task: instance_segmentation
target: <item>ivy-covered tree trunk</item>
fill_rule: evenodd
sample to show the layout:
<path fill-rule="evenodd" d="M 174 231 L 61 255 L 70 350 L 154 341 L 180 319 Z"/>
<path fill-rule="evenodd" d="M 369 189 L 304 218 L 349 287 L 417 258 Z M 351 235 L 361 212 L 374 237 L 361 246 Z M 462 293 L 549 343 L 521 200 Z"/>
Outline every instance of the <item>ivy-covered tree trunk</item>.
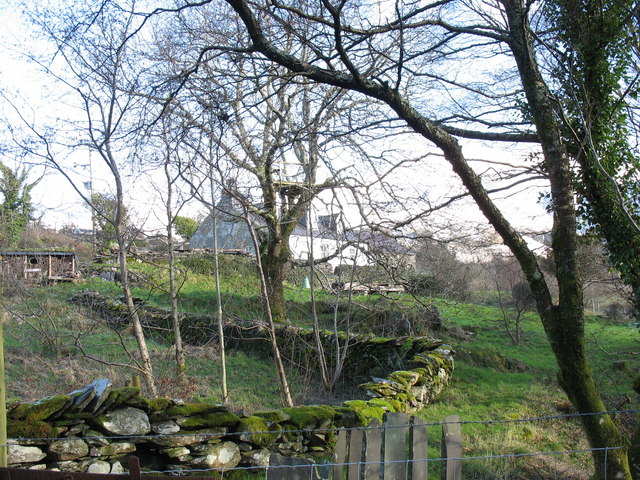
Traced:
<path fill-rule="evenodd" d="M 582 198 L 581 215 L 586 218 L 591 229 L 603 239 L 613 265 L 620 274 L 622 279 L 632 290 L 632 297 L 636 317 L 640 319 L 640 216 L 637 211 L 637 197 L 639 189 L 636 179 L 640 168 L 640 159 L 635 158 L 629 145 L 627 109 L 627 100 L 621 90 L 637 36 L 637 30 L 632 13 L 635 1 L 631 0 L 619 0 L 608 2 L 584 2 L 577 0 L 555 0 L 552 18 L 567 48 L 567 65 L 558 66 L 558 75 L 562 82 L 561 98 L 566 105 L 571 153 L 578 162 L 577 189 Z"/>
<path fill-rule="evenodd" d="M 567 120 L 572 153 L 578 162 L 577 189 L 582 198 L 581 213 L 596 234 L 603 239 L 612 264 L 616 268 L 625 284 L 630 288 L 635 317 L 640 319 L 640 221 L 636 200 L 639 188 L 636 181 L 640 160 L 634 156 L 628 143 L 626 101 L 620 90 L 632 52 L 637 41 L 637 27 L 632 12 L 635 1 L 619 0 L 612 2 L 582 2 L 575 0 L 556 0 L 552 18 L 567 45 L 567 58 L 571 68 L 557 68 L 563 83 L 564 101 L 567 105 Z M 640 422 L 630 443 L 628 460 L 633 478 L 640 479 Z M 640 391 L 640 376 L 634 386 Z"/>
<path fill-rule="evenodd" d="M 592 449 L 597 478 L 631 478 L 626 449 L 605 450 L 611 447 L 624 447 L 627 443 L 609 415 L 590 415 L 596 412 L 607 411 L 594 378 L 584 347 L 584 323 L 583 284 L 579 274 L 577 259 L 577 228 L 572 173 L 569 156 L 562 138 L 562 128 L 558 121 L 557 108 L 538 68 L 532 33 L 527 16 L 528 6 L 521 0 L 502 0 L 507 15 L 509 30 L 509 45 L 514 56 L 544 155 L 544 166 L 549 178 L 553 202 L 554 226 L 552 246 L 559 289 L 558 305 L 542 305 L 535 294 L 539 313 L 559 367 L 558 381 L 579 413 L 584 414 L 581 419 Z M 528 276 L 530 284 L 534 280 Z"/>

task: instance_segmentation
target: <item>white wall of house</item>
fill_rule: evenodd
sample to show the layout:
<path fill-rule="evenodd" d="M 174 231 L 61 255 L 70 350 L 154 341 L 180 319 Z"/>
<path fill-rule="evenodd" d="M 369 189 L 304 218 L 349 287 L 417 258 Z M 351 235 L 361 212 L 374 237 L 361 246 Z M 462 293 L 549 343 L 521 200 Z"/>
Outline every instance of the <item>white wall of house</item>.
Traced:
<path fill-rule="evenodd" d="M 345 204 L 344 199 L 339 204 L 335 199 L 333 192 L 327 191 L 322 193 L 312 201 L 307 213 L 296 227 L 290 238 L 289 245 L 294 260 L 307 262 L 312 242 L 315 261 L 334 254 L 336 256 L 327 262 L 334 268 L 339 265 L 367 265 L 369 261 L 365 254 L 366 246 L 359 247 L 351 246 L 343 247 L 347 242 L 347 237 L 354 238 L 354 234 L 348 231 L 354 227 L 340 207 Z M 218 220 L 218 248 L 243 250 L 251 254 L 255 253 L 250 237 L 248 229 L 243 219 L 233 216 L 221 214 Z M 213 248 L 213 226 L 211 217 L 207 217 L 201 224 L 190 241 L 191 248 Z"/>
<path fill-rule="evenodd" d="M 355 263 L 360 266 L 370 263 L 364 252 L 367 247 L 363 245 L 359 249 L 351 245 L 344 248 L 345 241 L 336 238 L 318 237 L 311 238 L 307 236 L 292 235 L 290 239 L 290 247 L 292 254 L 293 260 L 306 261 L 309 259 L 310 246 L 313 245 L 313 255 L 316 262 L 323 257 L 330 256 L 341 250 L 339 254 L 327 262 L 334 268 L 340 265 L 353 265 Z"/>

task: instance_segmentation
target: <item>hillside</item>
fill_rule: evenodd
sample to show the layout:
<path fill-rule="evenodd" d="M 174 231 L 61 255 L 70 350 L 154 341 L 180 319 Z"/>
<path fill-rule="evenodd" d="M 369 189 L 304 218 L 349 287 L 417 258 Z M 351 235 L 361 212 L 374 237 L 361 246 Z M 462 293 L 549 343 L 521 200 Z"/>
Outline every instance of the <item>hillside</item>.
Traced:
<path fill-rule="evenodd" d="M 351 311 L 350 325 L 366 331 L 382 330 L 388 336 L 395 327 L 398 334 L 412 333 L 438 336 L 457 350 L 454 381 L 421 416 L 433 423 L 453 413 L 470 422 L 463 426 L 465 457 L 482 457 L 464 463 L 470 478 L 503 478 L 505 471 L 519 472 L 520 478 L 588 478 L 590 454 L 576 451 L 588 448 L 575 417 L 561 417 L 572 413 L 571 406 L 555 380 L 555 363 L 536 314 L 528 311 L 521 319 L 521 340 L 517 346 L 505 332 L 505 315 L 515 314 L 489 292 L 477 292 L 464 301 L 447 298 L 398 294 L 361 296 L 337 299 L 334 291 L 316 291 L 317 312 L 326 328 L 334 321 L 332 305 L 338 305 L 338 312 Z M 130 382 L 133 372 L 129 367 L 136 359 L 125 356 L 125 351 L 135 351 L 135 342 L 128 332 L 111 329 L 105 319 L 90 316 L 87 310 L 66 301 L 73 292 L 88 288 L 119 297 L 117 285 L 96 278 L 71 284 L 29 289 L 5 288 L 5 347 L 8 401 L 31 400 L 76 389 L 102 377 L 110 377 L 116 386 Z M 632 372 L 637 371 L 638 332 L 635 327 L 591 315 L 588 320 L 588 348 L 611 411 L 633 408 Z M 220 400 L 219 348 L 214 344 L 187 347 L 189 385 L 180 385 L 176 378 L 171 346 L 150 340 L 159 393 L 170 397 L 215 402 Z M 253 411 L 280 406 L 280 397 L 273 362 L 241 351 L 229 351 L 227 361 L 231 406 Z M 222 294 L 224 315 L 229 318 L 260 319 L 261 311 L 258 284 L 250 259 L 239 257 L 223 258 Z M 179 305 L 184 311 L 211 314 L 216 300 L 208 260 L 182 260 L 183 285 Z M 298 365 L 289 365 L 288 373 L 296 403 L 335 403 L 364 396 L 346 373 L 335 392 L 324 392 L 314 375 Z M 168 301 L 163 286 L 167 276 L 162 264 L 134 263 L 137 281 L 135 295 L 151 306 L 167 307 Z M 291 323 L 309 326 L 311 319 L 311 300 L 309 290 L 299 287 L 301 272 L 294 272 L 286 291 Z M 489 456 L 562 451 L 574 452 L 560 455 L 483 458 Z M 633 421 L 627 413 L 616 417 L 630 431 Z M 337 317 L 340 326 L 347 325 L 346 315 Z M 438 312 L 442 324 L 428 313 Z"/>

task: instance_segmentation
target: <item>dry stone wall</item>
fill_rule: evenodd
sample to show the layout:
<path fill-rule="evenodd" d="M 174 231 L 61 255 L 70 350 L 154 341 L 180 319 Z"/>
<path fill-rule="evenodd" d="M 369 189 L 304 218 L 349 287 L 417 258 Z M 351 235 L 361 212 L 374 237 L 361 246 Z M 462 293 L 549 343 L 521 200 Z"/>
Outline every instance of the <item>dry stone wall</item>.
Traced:
<path fill-rule="evenodd" d="M 371 376 L 384 376 L 394 370 L 404 368 L 417 354 L 439 348 L 442 342 L 425 337 L 380 337 L 342 332 L 338 332 L 341 345 L 349 344 L 345 364 L 350 378 L 366 380 Z M 312 329 L 281 324 L 274 327 L 281 353 L 299 368 L 306 368 L 310 371 L 317 371 L 318 366 L 315 345 L 315 335 Z M 265 356 L 270 356 L 272 351 L 267 324 L 262 322 L 227 319 L 224 327 L 225 343 L 227 347 Z M 71 302 L 87 307 L 107 320 L 114 327 L 130 325 L 128 311 L 122 299 L 108 297 L 96 291 L 87 290 L 76 293 L 70 298 Z M 181 313 L 181 327 L 182 342 L 195 345 L 217 341 L 218 335 L 215 317 L 210 315 L 187 313 Z M 147 335 L 173 342 L 171 314 L 168 310 L 147 306 L 141 299 L 136 302 L 138 313 Z M 335 357 L 335 332 L 325 330 L 318 333 L 328 361 L 332 362 Z"/>
<path fill-rule="evenodd" d="M 334 431 L 340 427 L 366 426 L 373 418 L 381 419 L 385 412 L 413 411 L 428 404 L 448 383 L 453 370 L 452 350 L 444 345 L 418 354 L 411 360 L 416 368 L 394 372 L 386 378 L 378 378 L 362 385 L 371 396 L 371 400 L 350 400 L 339 406 L 313 405 L 239 415 L 223 405 L 184 402 L 165 398 L 150 399 L 140 396 L 139 389 L 131 387 L 113 388 L 107 379 L 99 380 L 79 391 L 13 406 L 8 413 L 9 465 L 15 467 L 96 473 L 117 473 L 123 471 L 124 459 L 131 454 L 138 456 L 145 468 L 157 471 L 188 471 L 206 469 L 230 469 L 240 466 L 260 468 L 267 466 L 273 454 L 310 456 L 330 453 L 334 442 Z"/>
<path fill-rule="evenodd" d="M 127 456 L 134 454 L 139 457 L 144 468 L 157 471 L 189 471 L 207 469 L 230 469 L 240 466 L 260 468 L 267 466 L 274 454 L 308 456 L 328 454 L 332 451 L 335 430 L 340 427 L 366 426 L 373 418 L 382 419 L 385 412 L 412 412 L 426 406 L 449 382 L 454 368 L 453 349 L 441 341 L 425 338 L 377 338 L 357 336 L 344 336 L 351 346 L 346 372 L 351 376 L 375 372 L 376 376 L 360 386 L 368 393 L 369 400 L 349 400 L 338 406 L 312 405 L 248 414 L 234 412 L 223 405 L 192 403 L 167 398 L 147 399 L 134 387 L 113 388 L 108 379 L 99 380 L 79 391 L 12 406 L 8 413 L 9 466 L 95 473 L 121 473 Z M 249 348 L 253 352 L 269 353 L 266 330 L 260 325 L 226 325 L 234 348 Z M 313 332 L 288 326 L 278 328 L 278 340 L 291 357 L 308 360 L 316 353 L 309 350 Z M 185 332 L 194 340 L 213 333 L 200 317 L 184 321 Z M 120 321 L 114 314 L 122 305 L 91 297 L 90 303 L 116 322 Z M 165 312 L 153 309 L 142 312 L 148 329 L 161 328 Z M 332 332 L 323 332 L 321 337 L 329 349 L 333 343 Z M 400 367 L 388 375 L 380 374 L 384 369 L 388 372 Z"/>

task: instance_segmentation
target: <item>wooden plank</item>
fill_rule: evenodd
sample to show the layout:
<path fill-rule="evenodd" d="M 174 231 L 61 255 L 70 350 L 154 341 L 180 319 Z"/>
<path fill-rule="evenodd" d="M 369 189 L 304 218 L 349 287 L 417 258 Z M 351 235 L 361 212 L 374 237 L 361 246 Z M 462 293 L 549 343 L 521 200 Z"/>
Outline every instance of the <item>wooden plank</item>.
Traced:
<path fill-rule="evenodd" d="M 377 419 L 373 419 L 364 434 L 365 438 L 365 451 L 364 480 L 380 480 L 382 469 L 381 455 L 382 439 L 382 423 Z"/>
<path fill-rule="evenodd" d="M 132 455 L 128 458 L 129 480 L 141 480 L 140 462 L 137 456 Z"/>
<path fill-rule="evenodd" d="M 416 417 L 412 417 L 411 426 L 411 435 L 410 439 L 411 451 L 411 480 L 428 480 L 428 428 L 426 423 L 423 419 Z"/>
<path fill-rule="evenodd" d="M 338 436 L 334 452 L 333 480 L 342 480 L 343 478 L 344 464 L 346 463 L 347 445 L 347 431 L 344 429 L 339 429 Z"/>
<path fill-rule="evenodd" d="M 316 470 L 316 466 L 315 461 L 301 457 L 286 457 L 276 454 L 272 454 L 269 461 L 270 465 L 267 469 L 266 476 L 266 480 L 320 480 Z"/>
<path fill-rule="evenodd" d="M 384 441 L 384 457 L 383 480 L 401 480 L 406 478 L 407 457 L 406 452 L 406 434 L 408 430 L 408 415 L 401 413 L 386 413 L 385 418 Z"/>
<path fill-rule="evenodd" d="M 442 480 L 461 480 L 462 453 L 462 440 L 460 418 L 457 414 L 445 418 L 443 426 L 443 433 L 441 445 L 442 453 L 442 457 L 447 459 L 442 463 L 441 476 Z"/>
<path fill-rule="evenodd" d="M 362 454 L 364 438 L 362 429 L 355 429 L 350 431 L 349 452 L 349 462 L 347 474 L 347 480 L 360 480 L 360 474 L 362 463 Z"/>

